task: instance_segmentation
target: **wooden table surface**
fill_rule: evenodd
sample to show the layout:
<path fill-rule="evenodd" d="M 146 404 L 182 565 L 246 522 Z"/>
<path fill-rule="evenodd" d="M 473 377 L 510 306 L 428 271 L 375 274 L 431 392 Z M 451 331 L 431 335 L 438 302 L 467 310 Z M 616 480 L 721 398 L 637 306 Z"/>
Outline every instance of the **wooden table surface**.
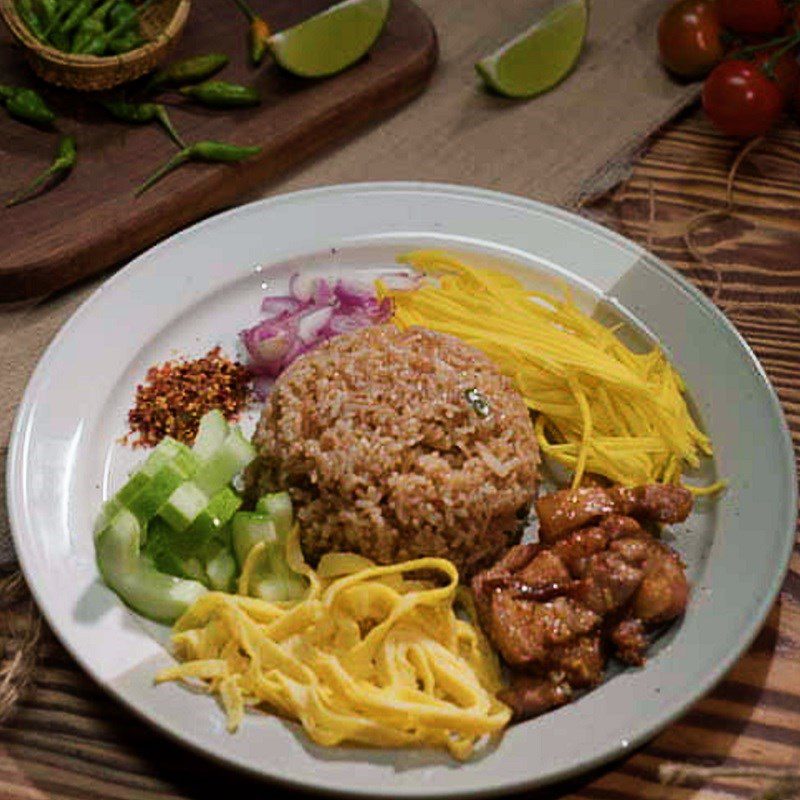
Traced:
<path fill-rule="evenodd" d="M 639 162 L 629 182 L 584 212 L 647 246 L 714 297 L 754 348 L 779 392 L 797 446 L 800 441 L 800 130 L 788 124 L 743 160 L 735 190 L 736 217 L 712 219 L 695 231 L 694 243 L 711 262 L 700 265 L 688 251 L 682 235 L 689 219 L 700 211 L 723 206 L 726 176 L 739 145 L 713 133 L 699 113 L 691 112 L 662 132 Z M 259 796 L 270 788 L 214 765 L 164 738 L 109 698 L 84 675 L 50 633 L 46 630 L 32 689 L 23 699 L 18 713 L 0 727 L 0 798 L 11 800 L 118 798 L 128 800 Z M 733 766 L 800 766 L 800 548 L 797 544 L 781 595 L 756 642 L 715 690 L 649 744 L 625 760 L 536 796 L 603 798 L 607 799 L 752 796 L 758 782 L 727 778 L 699 788 L 662 787 L 655 778 L 659 764 L 676 760 Z M 26 607 L 24 602 L 4 611 L 5 635 L 26 624 Z"/>

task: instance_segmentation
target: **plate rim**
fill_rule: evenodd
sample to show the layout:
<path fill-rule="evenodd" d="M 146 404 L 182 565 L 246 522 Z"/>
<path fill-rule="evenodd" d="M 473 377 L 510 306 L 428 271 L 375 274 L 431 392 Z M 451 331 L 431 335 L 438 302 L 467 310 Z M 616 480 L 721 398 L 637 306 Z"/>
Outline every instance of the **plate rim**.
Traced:
<path fill-rule="evenodd" d="M 655 722 L 649 723 L 627 742 L 608 747 L 594 757 L 542 777 L 511 780 L 492 786 L 448 791 L 446 787 L 434 794 L 438 797 L 485 797 L 556 783 L 594 769 L 636 749 L 674 721 L 715 686 L 755 640 L 779 592 L 788 569 L 796 534 L 798 496 L 797 467 L 791 434 L 778 395 L 756 354 L 735 326 L 707 296 L 674 269 L 643 246 L 593 220 L 572 211 L 515 194 L 466 185 L 418 181 L 378 181 L 326 185 L 273 195 L 237 206 L 208 217 L 168 237 L 142 252 L 105 280 L 75 309 L 44 350 L 29 378 L 15 415 L 6 460 L 7 507 L 11 534 L 19 564 L 35 602 L 59 642 L 94 682 L 138 717 L 174 741 L 223 765 L 280 785 L 332 796 L 382 797 L 381 792 L 358 787 L 344 789 L 322 786 L 307 780 L 272 775 L 226 755 L 212 752 L 149 716 L 120 690 L 99 676 L 88 659 L 72 648 L 66 634 L 53 624 L 39 589 L 29 578 L 31 571 L 20 543 L 24 526 L 19 518 L 23 501 L 13 475 L 22 474 L 25 458 L 24 424 L 38 383 L 61 342 L 109 289 L 130 276 L 141 262 L 207 226 L 215 225 L 246 210 L 268 213 L 270 206 L 299 200 L 313 202 L 315 197 L 331 194 L 398 192 L 448 195 L 503 203 L 569 222 L 642 258 L 699 306 L 738 345 L 747 364 L 754 370 L 769 399 L 772 415 L 779 425 L 782 450 L 780 464 L 790 490 L 787 499 L 788 527 L 783 543 L 783 551 L 770 580 L 769 589 L 755 606 L 756 611 L 744 627 L 739 642 L 686 696 Z M 429 792 L 399 790 L 396 796 L 413 797 L 432 796 Z"/>

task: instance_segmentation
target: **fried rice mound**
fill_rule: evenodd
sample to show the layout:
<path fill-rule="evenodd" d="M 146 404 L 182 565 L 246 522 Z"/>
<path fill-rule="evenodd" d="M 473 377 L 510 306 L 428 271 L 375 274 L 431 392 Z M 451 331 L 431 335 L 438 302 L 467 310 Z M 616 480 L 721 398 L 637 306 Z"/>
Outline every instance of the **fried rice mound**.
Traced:
<path fill-rule="evenodd" d="M 253 440 L 259 455 L 246 473 L 247 493 L 252 499 L 268 491 L 289 491 L 295 507 L 304 555 L 312 565 L 330 551 L 357 552 L 383 565 L 428 555 L 451 559 L 465 578 L 495 559 L 506 549 L 524 522 L 536 491 L 538 451 L 530 416 L 518 392 L 485 355 L 457 339 L 420 328 L 401 330 L 387 324 L 340 335 L 294 362 L 277 381 L 266 402 Z"/>

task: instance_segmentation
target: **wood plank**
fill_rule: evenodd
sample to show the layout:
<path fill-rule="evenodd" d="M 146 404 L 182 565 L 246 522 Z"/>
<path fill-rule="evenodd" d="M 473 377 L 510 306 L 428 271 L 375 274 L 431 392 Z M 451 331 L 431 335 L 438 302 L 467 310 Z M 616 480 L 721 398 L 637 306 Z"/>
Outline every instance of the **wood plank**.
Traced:
<path fill-rule="evenodd" d="M 247 66 L 245 48 L 246 23 L 228 0 L 204 0 L 195 4 L 175 56 L 222 51 L 233 59 L 220 78 L 256 86 L 264 99 L 258 108 L 228 112 L 212 111 L 170 97 L 169 112 L 186 141 L 220 140 L 263 147 L 259 156 L 241 165 L 193 165 L 183 168 L 136 200 L 133 191 L 154 169 L 174 154 L 175 147 L 157 126 L 127 126 L 109 119 L 93 97 L 44 87 L 42 92 L 59 117 L 59 129 L 77 136 L 79 163 L 64 184 L 31 202 L 0 211 L 4 232 L 0 245 L 0 300 L 7 302 L 43 295 L 110 267 L 187 224 L 234 203 L 321 150 L 339 142 L 406 103 L 424 89 L 435 65 L 438 49 L 434 30 L 426 15 L 409 0 L 395 0 L 387 26 L 369 56 L 350 70 L 325 81 L 307 81 L 288 75 L 271 63 L 256 72 Z M 36 132 L 4 115 L 0 115 L 0 200 L 4 200 L 51 162 L 58 134 Z M 269 18 L 275 30 L 283 29 L 331 4 L 329 0 L 272 0 Z M 0 71 L 4 83 L 30 85 L 32 76 L 6 34 L 0 41 Z"/>

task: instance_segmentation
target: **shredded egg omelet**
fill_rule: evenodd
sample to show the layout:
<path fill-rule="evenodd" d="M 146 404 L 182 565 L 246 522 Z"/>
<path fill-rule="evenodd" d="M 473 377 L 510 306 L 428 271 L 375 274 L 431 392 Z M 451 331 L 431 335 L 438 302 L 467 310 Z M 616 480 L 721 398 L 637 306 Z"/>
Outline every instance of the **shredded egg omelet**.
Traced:
<path fill-rule="evenodd" d="M 455 615 L 459 576 L 453 564 L 441 558 L 426 558 L 380 567 L 357 555 L 336 553 L 323 556 L 316 572 L 303 562 L 296 529 L 288 541 L 289 565 L 309 579 L 308 596 L 295 603 L 274 603 L 243 596 L 212 592 L 198 599 L 175 625 L 173 640 L 180 663 L 159 673 L 157 682 L 175 680 L 198 682 L 219 697 L 227 713 L 230 731 L 238 727 L 248 706 L 259 706 L 300 721 L 314 742 L 331 746 L 346 742 L 379 747 L 425 746 L 446 748 L 455 758 L 466 759 L 482 739 L 500 733 L 510 720 L 510 710 L 494 696 L 501 685 L 498 661 L 476 625 Z M 444 582 L 416 579 L 418 572 L 444 577 Z"/>

